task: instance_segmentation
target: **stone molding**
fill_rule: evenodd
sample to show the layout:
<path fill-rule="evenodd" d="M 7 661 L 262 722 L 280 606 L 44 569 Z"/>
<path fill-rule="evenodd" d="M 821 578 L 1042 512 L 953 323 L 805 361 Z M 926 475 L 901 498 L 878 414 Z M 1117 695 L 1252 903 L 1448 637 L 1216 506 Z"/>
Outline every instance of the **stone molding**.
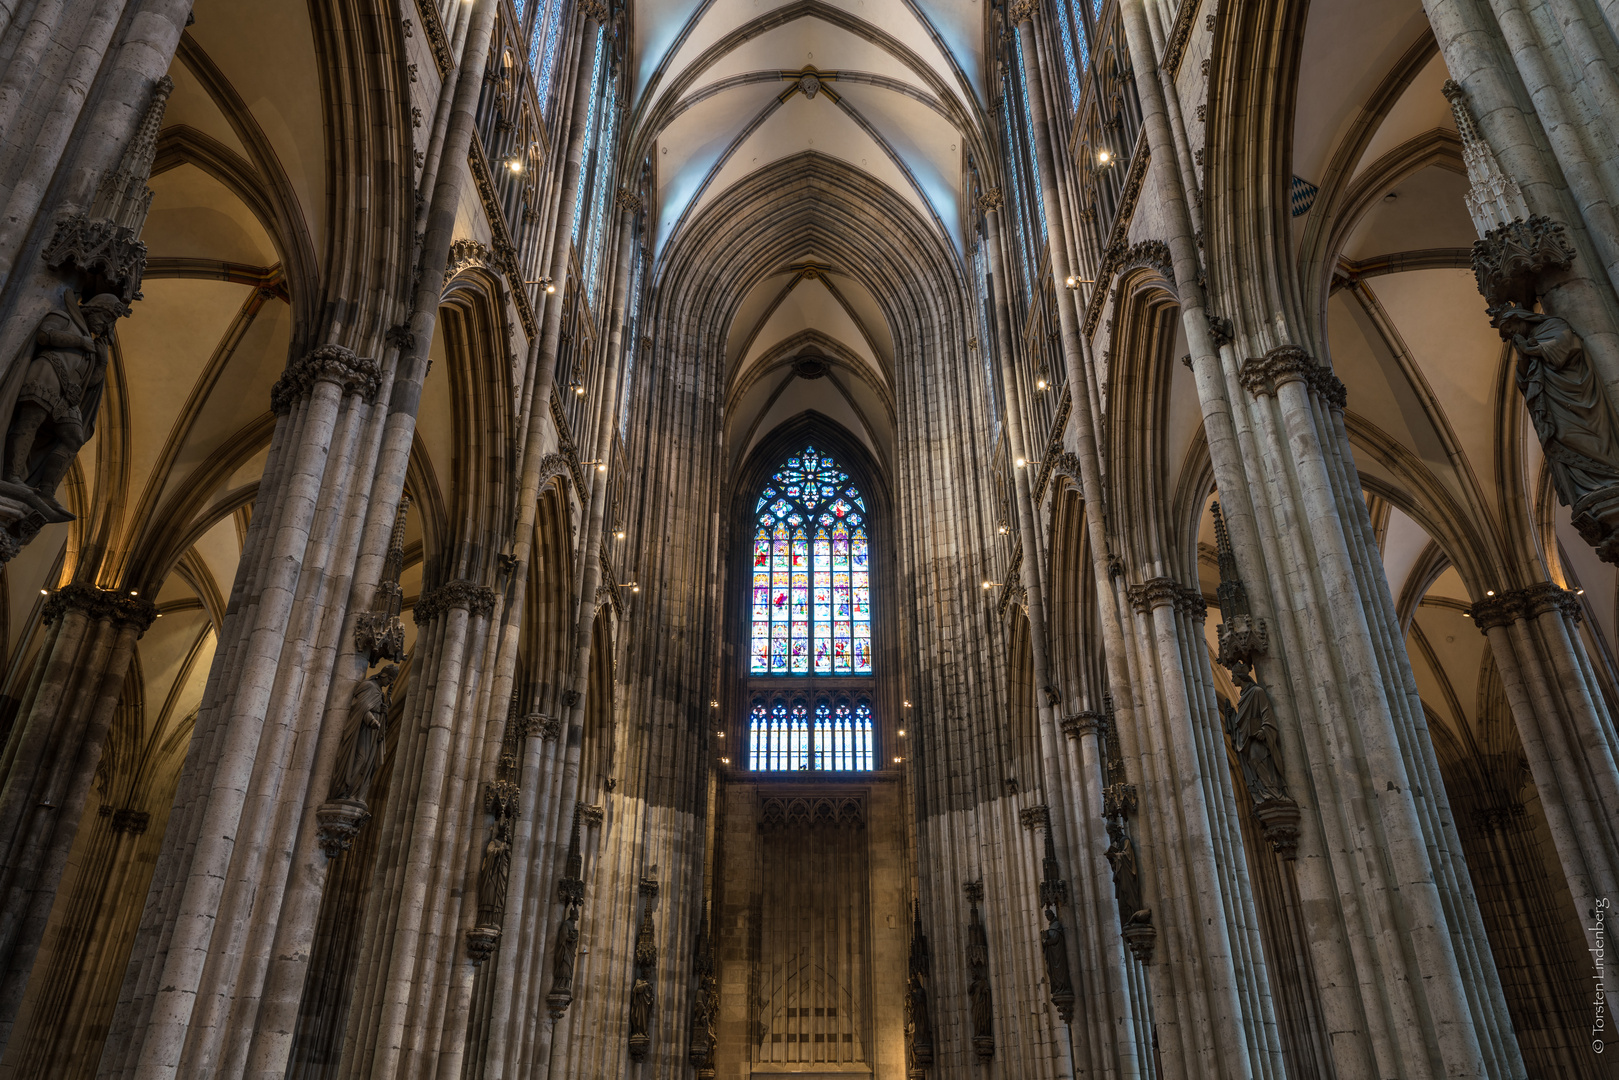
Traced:
<path fill-rule="evenodd" d="M 439 615 L 453 609 L 465 609 L 470 616 L 488 618 L 494 613 L 495 595 L 492 589 L 463 580 L 454 580 L 422 596 L 413 609 L 413 618 L 417 626 L 424 625 Z"/>
<path fill-rule="evenodd" d="M 366 804 L 359 799 L 344 799 L 325 802 L 316 810 L 318 843 L 329 859 L 335 859 L 350 849 L 361 828 L 370 820 L 371 815 Z"/>
<path fill-rule="evenodd" d="M 538 487 L 543 489 L 553 478 L 562 477 L 569 480 L 573 479 L 574 472 L 567 457 L 559 453 L 553 452 L 547 454 L 542 458 L 539 468 L 540 473 Z"/>
<path fill-rule="evenodd" d="M 860 826 L 865 823 L 865 806 L 862 798 L 850 795 L 818 798 L 773 796 L 761 800 L 758 806 L 758 828 L 761 832 L 773 829 L 806 828 L 817 825 Z"/>
<path fill-rule="evenodd" d="M 963 887 L 964 894 L 969 903 L 974 904 L 982 903 L 984 895 L 984 886 L 981 878 L 977 880 L 964 882 Z"/>
<path fill-rule="evenodd" d="M 603 824 L 604 814 L 603 807 L 596 805 L 588 805 L 580 804 L 579 809 L 581 820 L 586 826 L 599 827 Z"/>
<path fill-rule="evenodd" d="M 1576 594 L 1551 582 L 1540 582 L 1521 589 L 1498 593 L 1495 597 L 1474 603 L 1470 609 L 1471 618 L 1482 633 L 1494 628 L 1507 626 L 1516 621 L 1530 621 L 1545 613 L 1555 611 L 1576 622 L 1583 619 L 1583 608 Z"/>
<path fill-rule="evenodd" d="M 51 594 L 44 603 L 42 614 L 43 622 L 50 625 L 71 610 L 81 612 L 90 620 L 109 620 L 118 624 L 135 628 L 139 637 L 148 629 L 158 615 L 157 606 L 148 599 L 78 583 L 69 583 Z"/>
<path fill-rule="evenodd" d="M 1256 397 L 1276 395 L 1280 387 L 1296 380 L 1314 391 L 1329 405 L 1340 410 L 1346 407 L 1347 395 L 1345 386 L 1328 367 L 1320 363 L 1302 349 L 1293 345 L 1283 345 L 1271 350 L 1262 357 L 1246 359 L 1238 372 L 1240 384 Z"/>
<path fill-rule="evenodd" d="M 367 403 L 373 402 L 381 384 L 381 371 L 375 360 L 359 356 L 352 350 L 336 344 L 325 344 L 317 347 L 304 357 L 289 363 L 271 390 L 271 408 L 278 415 L 288 413 L 296 403 L 309 397 L 318 383 L 326 382 L 337 386 L 344 395 L 358 395 Z"/>

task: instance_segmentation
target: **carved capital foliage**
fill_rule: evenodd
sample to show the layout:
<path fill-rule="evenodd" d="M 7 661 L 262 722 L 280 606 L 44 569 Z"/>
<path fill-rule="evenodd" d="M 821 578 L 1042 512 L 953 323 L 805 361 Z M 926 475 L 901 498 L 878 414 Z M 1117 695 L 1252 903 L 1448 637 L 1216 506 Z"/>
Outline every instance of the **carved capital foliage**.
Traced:
<path fill-rule="evenodd" d="M 998 188 L 986 188 L 977 196 L 976 205 L 980 212 L 987 214 L 1001 209 L 1004 204 L 1003 192 Z"/>
<path fill-rule="evenodd" d="M 497 948 L 502 935 L 502 929 L 497 926 L 480 925 L 467 929 L 467 946 L 469 958 L 475 966 L 479 965 L 490 957 Z"/>
<path fill-rule="evenodd" d="M 604 814 L 603 807 L 596 805 L 581 805 L 579 811 L 582 821 L 586 826 L 599 827 L 603 824 Z"/>
<path fill-rule="evenodd" d="M 1013 0 L 1008 9 L 1009 18 L 1013 26 L 1017 26 L 1026 21 L 1032 22 L 1036 6 L 1033 0 Z"/>
<path fill-rule="evenodd" d="M 1543 279 L 1546 275 L 1568 269 L 1574 260 L 1575 251 L 1564 235 L 1564 226 L 1543 215 L 1532 215 L 1526 220 L 1516 220 L 1489 231 L 1473 245 L 1472 264 L 1479 290 L 1492 308 L 1510 303 L 1531 309 L 1544 289 Z"/>
<path fill-rule="evenodd" d="M 1583 618 L 1583 609 L 1577 595 L 1550 582 L 1540 582 L 1521 589 L 1499 593 L 1494 597 L 1473 604 L 1470 610 L 1473 620 L 1482 633 L 1499 626 L 1507 626 L 1516 621 L 1530 621 L 1548 612 L 1557 612 L 1567 618 L 1577 622 Z"/>
<path fill-rule="evenodd" d="M 619 188 L 615 196 L 615 207 L 622 212 L 638 213 L 643 209 L 644 203 L 639 193 L 625 188 Z"/>
<path fill-rule="evenodd" d="M 132 835 L 143 835 L 149 827 L 150 817 L 149 812 L 126 807 L 114 811 L 112 815 L 111 828 L 116 833 L 128 833 Z"/>
<path fill-rule="evenodd" d="M 357 395 L 368 403 L 374 400 L 381 383 L 381 371 L 375 360 L 358 356 L 353 350 L 334 344 L 318 346 L 304 357 L 289 363 L 271 390 L 271 409 L 278 414 L 285 414 L 298 402 L 308 398 L 318 383 L 325 382 L 337 386 L 344 395 Z"/>
<path fill-rule="evenodd" d="M 470 238 L 460 238 L 452 242 L 443 278 L 443 285 L 447 286 L 453 278 L 465 271 L 476 267 L 491 268 L 495 265 L 495 256 L 491 249 L 477 240 Z"/>
<path fill-rule="evenodd" d="M 1104 715 L 1095 710 L 1086 710 L 1079 713 L 1064 717 L 1061 723 L 1064 734 L 1070 738 L 1079 738 L 1087 735 L 1100 733 L 1105 727 Z"/>
<path fill-rule="evenodd" d="M 105 621 L 135 628 L 138 637 L 149 628 L 157 615 L 157 607 L 149 600 L 80 583 L 70 583 L 50 595 L 43 606 L 42 619 L 48 625 L 69 612 L 82 612 L 88 620 Z"/>
<path fill-rule="evenodd" d="M 492 589 L 463 580 L 455 580 L 425 594 L 418 601 L 413 611 L 413 618 L 417 626 L 423 626 L 436 617 L 453 609 L 466 610 L 470 616 L 488 618 L 493 614 L 495 595 Z"/>
<path fill-rule="evenodd" d="M 1207 311 L 1205 315 L 1212 344 L 1218 349 L 1233 344 L 1235 337 L 1235 329 L 1231 320 Z"/>
<path fill-rule="evenodd" d="M 1239 371 L 1239 381 L 1253 396 L 1275 396 L 1279 388 L 1289 382 L 1298 381 L 1319 395 L 1326 404 L 1341 410 L 1346 406 L 1347 394 L 1344 385 L 1329 369 L 1297 346 L 1283 345 L 1271 350 L 1262 357 L 1247 359 Z"/>
<path fill-rule="evenodd" d="M 1022 808 L 1019 813 L 1019 821 L 1025 829 L 1050 829 L 1049 806 L 1042 804 Z"/>
<path fill-rule="evenodd" d="M 1127 595 L 1133 609 L 1139 613 L 1146 613 L 1157 607 L 1176 605 L 1181 598 L 1182 588 L 1179 583 L 1168 577 L 1154 577 L 1137 584 L 1128 586 Z"/>
<path fill-rule="evenodd" d="M 573 476 L 573 470 L 567 457 L 559 453 L 553 452 L 544 456 L 540 463 L 539 487 L 543 489 L 552 480 L 558 477 L 571 480 Z"/>
<path fill-rule="evenodd" d="M 609 18 L 608 8 L 602 0 L 579 0 L 579 9 L 588 21 L 600 24 L 606 23 Z"/>

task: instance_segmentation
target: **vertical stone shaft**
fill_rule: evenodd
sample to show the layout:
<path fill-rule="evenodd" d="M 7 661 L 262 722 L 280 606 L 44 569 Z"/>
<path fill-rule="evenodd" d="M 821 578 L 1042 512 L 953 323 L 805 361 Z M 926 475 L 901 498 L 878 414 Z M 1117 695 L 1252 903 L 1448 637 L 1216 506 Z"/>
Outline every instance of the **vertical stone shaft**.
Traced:
<path fill-rule="evenodd" d="M 1425 1076 L 1431 1062 L 1452 1073 L 1514 1075 L 1522 1071 L 1465 869 L 1375 547 L 1341 418 L 1341 383 L 1304 351 L 1283 344 L 1242 365 L 1213 346 L 1203 305 L 1199 260 L 1183 193 L 1168 177 L 1159 186 L 1215 476 L 1245 580 L 1262 615 L 1277 620 L 1269 671 L 1287 767 L 1312 783 L 1298 794 L 1304 813 L 1299 880 L 1325 1012 L 1352 1020 L 1356 1035 L 1334 1040 L 1335 1067 L 1343 1074 L 1395 1069 Z M 1211 245 L 1214 270 L 1230 274 L 1230 311 L 1256 327 L 1248 347 L 1261 350 L 1287 327 L 1274 294 L 1247 296 L 1267 276 L 1250 271 L 1255 260 L 1282 259 L 1263 244 L 1237 253 Z M 1156 158 L 1174 153 L 1163 102 L 1171 91 L 1158 69 L 1142 0 L 1126 0 L 1122 7 L 1133 65 L 1153 76 L 1138 81 L 1149 145 Z M 1218 239 L 1234 213 L 1264 214 L 1271 191 L 1223 191 L 1214 178 L 1210 229 Z M 1368 865 L 1358 851 L 1370 841 L 1388 854 Z M 1375 913 L 1369 925 L 1341 913 Z M 1394 924 L 1407 928 L 1397 939 L 1380 928 Z M 1420 1026 L 1401 1021 L 1412 1014 L 1426 1017 Z"/>
<path fill-rule="evenodd" d="M 1055 681 L 1047 656 L 1049 643 L 1043 569 L 1037 535 L 1037 512 L 1030 490 L 1029 474 L 1039 466 L 1030 458 L 1034 448 L 1026 441 L 1010 351 L 1013 330 L 1006 299 L 1008 284 L 1001 241 L 999 200 L 984 205 L 987 233 L 984 241 L 988 246 L 994 287 L 996 327 L 992 342 L 983 347 L 994 347 L 1005 406 L 1009 456 L 1029 460 L 1027 467 L 1014 469 L 1015 493 L 1014 503 L 1023 555 L 1021 575 L 1026 593 L 1034 682 L 1032 689 L 1037 706 L 1040 745 L 1037 750 L 1042 769 L 1042 789 L 1048 809 L 1048 826 L 1073 866 L 1068 823 L 1087 811 L 1084 804 L 1075 805 L 1060 770 L 1062 735 L 1045 689 Z M 1109 955 L 1098 960 L 1109 969 L 1120 952 L 1111 949 Z M 1070 1060 L 1065 1066 L 1071 1073 L 1075 1064 Z M 1068 1040 L 1062 1040 L 1065 1053 Z M 1094 813 L 1099 802 L 1089 809 Z"/>
<path fill-rule="evenodd" d="M 157 613 L 148 601 L 75 583 L 62 588 L 47 604 L 46 619 L 55 623 L 37 660 L 38 668 L 0 765 L 0 933 L 0 1043 L 5 1043 L 25 990 L 124 683 L 136 642 Z"/>
<path fill-rule="evenodd" d="M 1221 913 L 1201 954 L 1184 957 L 1209 973 L 1180 988 L 1182 993 L 1202 993 L 1192 1012 L 1214 1027 L 1205 1035 L 1221 1047 L 1220 1064 L 1234 1076 L 1269 1070 L 1264 1051 L 1247 1037 L 1250 1022 L 1259 1029 L 1275 1029 L 1262 966 L 1238 965 L 1238 956 L 1249 950 L 1237 942 L 1254 928 L 1230 926 L 1232 884 L 1216 870 L 1204 791 L 1192 779 L 1158 775 L 1165 762 L 1150 765 L 1162 787 L 1144 791 L 1144 820 L 1154 827 L 1144 839 L 1143 881 L 1165 898 L 1178 897 L 1193 907 L 1174 916 L 1203 926 L 1212 909 Z M 1144 689 L 1145 671 L 1130 672 L 1127 659 L 1133 649 L 1123 627 L 1122 599 L 1104 562 L 1111 547 L 1103 526 L 1105 500 L 1087 390 L 1088 379 L 1073 305 L 1059 303 L 1059 320 L 1074 409 L 1086 518 L 1091 530 L 1100 612 L 1111 687 L 1120 704 L 1121 740 L 1126 756 L 1149 766 L 1144 740 L 1151 734 L 1153 710 L 1121 691 L 1128 686 Z M 1045 204 L 1052 274 L 1060 280 L 1068 275 L 1067 245 L 1064 240 L 1052 140 L 1045 113 L 1042 72 L 1036 64 L 1027 68 L 1036 157 Z M 1163 979 L 1153 979 L 1153 991 L 1163 1019 L 1176 1015 L 1173 992 Z M 1025 55 L 1035 53 L 1032 11 L 1017 24 Z M 1206 1068 L 1201 1060 L 1177 1060 L 1173 1050 L 1165 1048 L 1165 1068 L 1175 1071 Z M 1182 695 L 1182 712 L 1158 713 L 1170 728 L 1191 723 Z M 1189 845 L 1176 833 L 1187 812 L 1204 824 L 1192 830 Z M 1153 153 L 1169 169 L 1174 170 L 1174 149 L 1167 141 Z M 1156 72 L 1156 63 L 1131 55 L 1137 71 Z M 1144 112 L 1150 76 L 1141 79 Z M 1176 800 L 1187 800 L 1178 813 L 1168 813 Z M 1177 281 L 1193 279 L 1194 273 L 1176 273 Z"/>

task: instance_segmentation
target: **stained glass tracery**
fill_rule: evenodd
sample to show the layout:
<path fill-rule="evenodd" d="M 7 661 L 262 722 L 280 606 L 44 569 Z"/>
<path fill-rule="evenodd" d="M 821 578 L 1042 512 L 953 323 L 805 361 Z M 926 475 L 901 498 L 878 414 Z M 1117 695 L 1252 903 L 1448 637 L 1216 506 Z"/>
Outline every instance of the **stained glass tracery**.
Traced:
<path fill-rule="evenodd" d="M 780 697 L 769 703 L 763 698 L 755 699 L 750 716 L 749 770 L 755 771 L 871 771 L 874 767 L 874 756 L 871 703 L 863 696 L 854 701 L 821 696 L 812 704 L 800 698 L 790 702 Z"/>
<path fill-rule="evenodd" d="M 750 673 L 757 674 L 869 674 L 872 670 L 870 551 L 864 498 L 831 457 L 807 446 L 772 477 L 757 499 L 753 558 Z"/>

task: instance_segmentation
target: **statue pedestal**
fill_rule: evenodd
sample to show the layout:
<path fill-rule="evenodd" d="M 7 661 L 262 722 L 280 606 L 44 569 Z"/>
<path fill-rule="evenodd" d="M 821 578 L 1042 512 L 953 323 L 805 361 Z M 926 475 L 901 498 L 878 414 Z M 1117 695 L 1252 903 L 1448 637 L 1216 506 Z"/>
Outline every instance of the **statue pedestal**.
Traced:
<path fill-rule="evenodd" d="M 566 1012 L 572 1000 L 571 989 L 565 988 L 561 989 L 554 989 L 547 995 L 547 1003 L 550 1016 L 553 1021 L 560 1020 Z"/>
<path fill-rule="evenodd" d="M 642 1034 L 631 1034 L 628 1039 L 628 1050 L 632 1060 L 639 1061 L 644 1059 L 650 1047 L 650 1039 L 648 1035 Z"/>
<path fill-rule="evenodd" d="M 979 1059 L 987 1062 L 993 1058 L 995 1050 L 995 1041 L 993 1037 L 980 1035 L 974 1037 L 972 1041 L 974 1052 Z"/>
<path fill-rule="evenodd" d="M 1146 964 L 1151 962 L 1154 947 L 1157 934 L 1156 929 L 1149 921 L 1127 923 L 1122 930 L 1122 936 L 1133 954 L 1139 962 Z"/>
<path fill-rule="evenodd" d="M 5 490 L 0 490 L 0 564 L 10 561 L 28 544 L 49 521 L 45 514 L 29 502 L 20 498 L 10 490 L 17 485 L 4 484 Z"/>
<path fill-rule="evenodd" d="M 1299 836 L 1300 811 L 1296 801 L 1283 797 L 1264 801 L 1255 805 L 1254 811 L 1265 837 L 1279 856 L 1290 860 L 1295 859 Z"/>
<path fill-rule="evenodd" d="M 467 930 L 467 942 L 468 954 L 474 965 L 479 965 L 495 952 L 503 931 L 498 927 L 479 925 Z"/>
<path fill-rule="evenodd" d="M 365 803 L 358 799 L 329 800 L 316 810 L 319 844 L 329 858 L 335 858 L 349 850 L 359 830 L 371 816 Z"/>
<path fill-rule="evenodd" d="M 1596 551 L 1599 559 L 1619 566 L 1619 484 L 1593 492 L 1579 500 L 1572 508 L 1573 524 L 1582 536 Z"/>

